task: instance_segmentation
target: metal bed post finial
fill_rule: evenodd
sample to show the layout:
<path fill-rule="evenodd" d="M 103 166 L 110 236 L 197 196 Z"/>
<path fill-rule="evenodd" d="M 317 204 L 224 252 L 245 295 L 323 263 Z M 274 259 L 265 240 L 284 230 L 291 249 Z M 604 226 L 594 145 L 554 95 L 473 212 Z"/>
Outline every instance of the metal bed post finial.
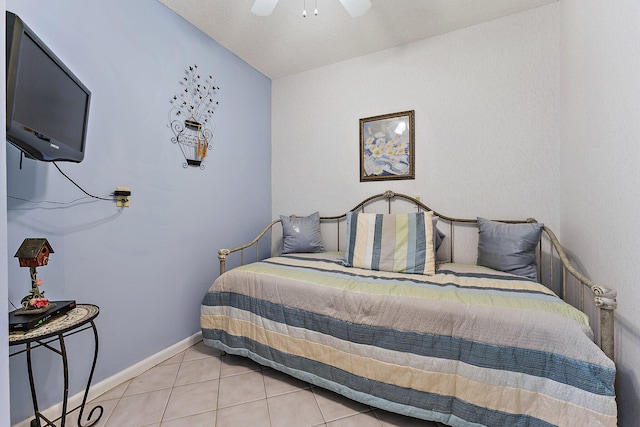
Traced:
<path fill-rule="evenodd" d="M 595 295 L 595 304 L 599 307 L 605 310 L 615 310 L 617 307 L 617 290 L 601 285 L 594 285 L 592 289 Z"/>
<path fill-rule="evenodd" d="M 383 197 L 387 198 L 388 208 L 388 212 L 390 215 L 391 211 L 391 204 L 392 200 L 395 196 L 395 194 L 393 191 L 389 190 L 388 190 L 383 193 Z"/>
<path fill-rule="evenodd" d="M 230 254 L 230 250 L 228 249 L 219 249 L 218 254 L 218 258 L 220 262 L 220 274 L 224 274 L 226 267 L 226 259 L 229 254 Z"/>

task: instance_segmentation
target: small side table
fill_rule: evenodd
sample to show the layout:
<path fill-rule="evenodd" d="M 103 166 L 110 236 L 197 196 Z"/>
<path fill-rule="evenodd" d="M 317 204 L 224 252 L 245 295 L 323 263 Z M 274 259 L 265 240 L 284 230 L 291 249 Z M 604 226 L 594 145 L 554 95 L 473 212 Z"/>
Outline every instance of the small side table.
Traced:
<path fill-rule="evenodd" d="M 60 421 L 60 427 L 64 427 L 67 414 L 79 408 L 78 425 L 82 427 L 81 421 L 88 394 L 95 368 L 98 354 L 98 335 L 94 320 L 99 315 L 99 307 L 91 304 L 77 304 L 75 308 L 39 327 L 27 331 L 13 332 L 9 334 L 9 346 L 25 345 L 24 349 L 11 353 L 10 357 L 26 352 L 27 363 L 30 386 L 35 418 L 31 422 L 31 427 L 56 426 L 55 422 Z M 62 357 L 64 380 L 64 390 L 61 416 L 51 421 L 44 416 L 39 410 L 32 366 L 31 350 L 39 347 L 43 347 L 54 352 Z M 94 353 L 92 365 L 81 405 L 67 411 L 69 384 L 69 374 L 67 353 L 64 341 L 66 337 L 88 329 L 93 329 L 95 342 Z M 98 405 L 91 410 L 88 417 L 89 424 L 85 427 L 95 424 L 102 417 L 103 407 Z M 95 410 L 99 411 L 97 418 L 91 420 Z M 56 341 L 59 343 L 59 348 L 49 344 Z M 41 424 L 42 419 L 46 424 Z"/>

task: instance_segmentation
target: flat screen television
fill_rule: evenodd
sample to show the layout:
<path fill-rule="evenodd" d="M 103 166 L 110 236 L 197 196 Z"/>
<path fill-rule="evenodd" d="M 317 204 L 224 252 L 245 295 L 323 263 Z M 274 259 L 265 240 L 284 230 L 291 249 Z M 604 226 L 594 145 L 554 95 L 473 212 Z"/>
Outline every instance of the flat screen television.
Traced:
<path fill-rule="evenodd" d="M 81 162 L 84 158 L 91 93 L 86 87 L 24 22 L 14 13 L 6 11 L 6 139 L 25 153 L 28 157 L 43 161 L 62 161 Z"/>

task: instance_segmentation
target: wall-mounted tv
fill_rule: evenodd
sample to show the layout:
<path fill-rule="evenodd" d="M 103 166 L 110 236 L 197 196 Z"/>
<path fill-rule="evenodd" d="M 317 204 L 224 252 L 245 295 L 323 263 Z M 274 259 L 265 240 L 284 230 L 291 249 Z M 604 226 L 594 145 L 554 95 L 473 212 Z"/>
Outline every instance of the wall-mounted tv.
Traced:
<path fill-rule="evenodd" d="M 9 141 L 31 158 L 44 161 L 64 161 L 81 162 L 84 158 L 91 93 L 87 88 L 19 17 L 12 12 L 6 11 L 6 136 Z"/>

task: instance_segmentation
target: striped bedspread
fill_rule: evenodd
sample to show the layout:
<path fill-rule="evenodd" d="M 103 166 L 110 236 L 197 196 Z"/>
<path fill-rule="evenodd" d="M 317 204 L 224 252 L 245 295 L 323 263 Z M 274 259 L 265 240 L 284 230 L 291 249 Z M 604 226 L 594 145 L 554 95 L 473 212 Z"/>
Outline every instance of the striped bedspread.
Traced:
<path fill-rule="evenodd" d="M 237 268 L 220 275 L 205 296 L 201 308 L 201 323 L 204 342 L 229 353 L 242 355 L 316 385 L 330 389 L 362 403 L 426 420 L 438 421 L 451 426 L 581 426 L 617 426 L 617 411 L 614 392 L 615 366 L 594 343 L 586 315 L 563 302 L 544 286 L 521 278 L 482 267 L 456 264 L 441 264 L 434 276 L 412 275 L 343 267 L 341 253 L 283 255 Z"/>

